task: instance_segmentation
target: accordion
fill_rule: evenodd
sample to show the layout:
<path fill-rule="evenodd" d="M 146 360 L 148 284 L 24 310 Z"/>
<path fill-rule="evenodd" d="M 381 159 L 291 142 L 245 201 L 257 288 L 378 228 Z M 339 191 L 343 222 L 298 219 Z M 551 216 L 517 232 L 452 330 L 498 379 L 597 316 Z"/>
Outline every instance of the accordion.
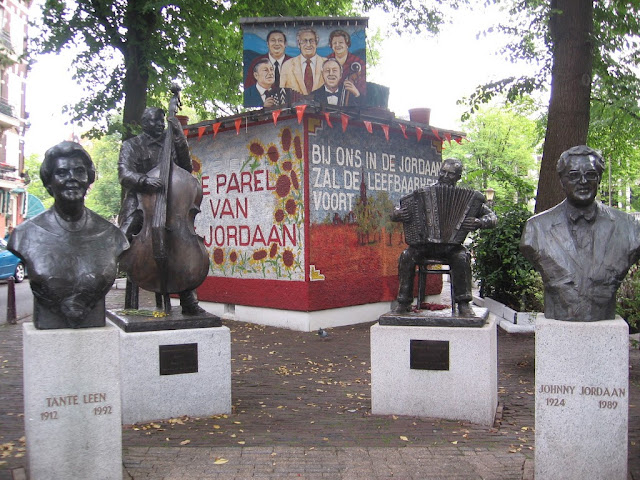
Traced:
<path fill-rule="evenodd" d="M 428 243 L 437 243 L 460 244 L 464 242 L 468 232 L 460 230 L 464 220 L 471 217 L 477 217 L 485 201 L 484 196 L 479 192 L 471 189 L 439 184 L 419 189 L 400 199 L 400 206 L 407 209 L 411 214 L 410 220 L 403 223 L 404 228 L 405 242 L 410 245 L 418 245 Z"/>

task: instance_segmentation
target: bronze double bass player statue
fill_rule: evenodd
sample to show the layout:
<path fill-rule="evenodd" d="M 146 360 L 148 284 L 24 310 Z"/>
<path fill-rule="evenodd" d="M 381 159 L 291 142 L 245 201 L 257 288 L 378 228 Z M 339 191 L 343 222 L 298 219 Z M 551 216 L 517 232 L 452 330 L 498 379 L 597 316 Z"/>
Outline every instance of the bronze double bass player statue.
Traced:
<path fill-rule="evenodd" d="M 129 280 L 133 286 L 131 295 L 127 295 L 125 308 L 137 308 L 137 287 L 156 293 L 156 299 L 162 298 L 165 313 L 171 310 L 169 295 L 179 293 L 183 314 L 192 315 L 206 313 L 198 304 L 195 290 L 207 277 L 209 266 L 208 256 L 202 238 L 195 233 L 194 220 L 199 211 L 202 198 L 202 187 L 191 173 L 192 167 L 186 138 L 175 115 L 180 105 L 179 88 L 174 85 L 169 106 L 168 127 L 165 132 L 164 113 L 162 109 L 150 107 L 144 111 L 141 121 L 143 133 L 123 142 L 118 165 L 119 177 L 124 193 L 119 219 L 120 227 L 131 243 L 131 248 L 120 258 L 120 268 L 127 273 Z"/>

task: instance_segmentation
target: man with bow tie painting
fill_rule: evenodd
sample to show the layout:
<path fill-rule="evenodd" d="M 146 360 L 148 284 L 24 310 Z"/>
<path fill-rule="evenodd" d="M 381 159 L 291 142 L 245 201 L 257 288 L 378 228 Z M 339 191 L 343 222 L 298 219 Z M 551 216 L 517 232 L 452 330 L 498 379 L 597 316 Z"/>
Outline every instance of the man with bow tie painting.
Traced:
<path fill-rule="evenodd" d="M 324 61 L 322 69 L 322 73 L 324 85 L 312 92 L 313 98 L 315 101 L 323 105 L 350 106 L 357 106 L 360 102 L 360 93 L 352 81 L 346 80 L 341 86 L 340 82 L 342 78 L 342 67 L 338 61 L 334 58 L 329 58 Z"/>
<path fill-rule="evenodd" d="M 550 319 L 581 322 L 615 319 L 616 292 L 628 270 L 640 257 L 640 223 L 628 214 L 604 205 L 595 200 L 604 168 L 604 160 L 598 152 L 586 146 L 576 146 L 564 152 L 558 160 L 557 170 L 567 199 L 553 208 L 534 216 L 527 221 L 521 240 L 520 249 L 542 275 L 544 286 L 545 317 Z"/>

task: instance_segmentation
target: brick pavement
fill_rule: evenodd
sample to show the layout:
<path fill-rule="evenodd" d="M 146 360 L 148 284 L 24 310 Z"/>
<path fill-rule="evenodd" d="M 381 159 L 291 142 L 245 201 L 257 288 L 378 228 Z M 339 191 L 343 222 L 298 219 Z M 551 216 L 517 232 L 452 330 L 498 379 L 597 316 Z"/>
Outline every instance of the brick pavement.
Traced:
<path fill-rule="evenodd" d="M 367 479 L 390 478 L 423 479 L 511 479 L 532 478 L 534 438 L 534 335 L 511 335 L 498 330 L 500 417 L 493 427 L 428 418 L 370 415 L 369 329 L 372 323 L 329 329 L 330 336 L 324 340 L 315 334 L 228 321 L 232 334 L 232 415 L 205 418 L 176 418 L 123 427 L 125 479 L 243 479 L 248 478 Z M 1 325 L 0 330 L 0 462 L 0 480 L 7 480 L 20 473 L 26 464 L 23 440 L 21 326 Z M 640 351 L 632 348 L 630 384 L 629 478 L 640 479 L 640 417 L 636 405 L 640 400 Z M 108 304 L 120 306 L 121 291 L 111 291 Z"/>

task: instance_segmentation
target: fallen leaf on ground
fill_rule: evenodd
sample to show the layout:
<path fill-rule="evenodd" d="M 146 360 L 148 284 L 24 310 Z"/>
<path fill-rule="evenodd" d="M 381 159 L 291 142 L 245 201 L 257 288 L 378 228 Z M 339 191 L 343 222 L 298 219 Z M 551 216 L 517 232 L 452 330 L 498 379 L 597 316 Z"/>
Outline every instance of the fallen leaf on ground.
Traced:
<path fill-rule="evenodd" d="M 400 436 L 399 438 L 403 441 L 407 442 L 409 441 L 407 437 L 405 436 Z"/>
<path fill-rule="evenodd" d="M 225 464 L 230 460 L 222 458 L 217 458 L 214 460 L 214 464 L 220 465 L 221 464 Z"/>
<path fill-rule="evenodd" d="M 180 441 L 180 445 L 186 445 L 190 443 L 192 441 L 188 439 L 185 440 L 181 442 Z"/>

